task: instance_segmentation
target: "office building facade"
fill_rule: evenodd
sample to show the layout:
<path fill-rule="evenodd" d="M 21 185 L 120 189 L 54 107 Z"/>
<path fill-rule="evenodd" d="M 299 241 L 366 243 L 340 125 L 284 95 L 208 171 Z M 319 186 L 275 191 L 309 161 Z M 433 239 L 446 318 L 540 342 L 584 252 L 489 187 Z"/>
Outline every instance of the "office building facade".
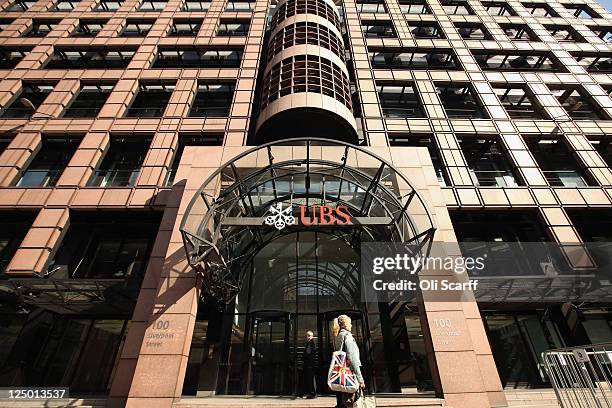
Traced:
<path fill-rule="evenodd" d="M 323 394 L 330 353 L 330 321 L 340 313 L 351 315 L 369 392 L 408 399 L 417 394 L 433 394 L 455 408 L 507 406 L 504 389 L 550 387 L 540 353 L 550 348 L 612 341 L 612 316 L 605 297 L 587 299 L 549 294 L 516 302 L 492 297 L 442 301 L 421 296 L 409 301 L 367 302 L 361 297 L 360 247 L 367 242 L 441 244 L 484 243 L 468 249 L 513 269 L 528 282 L 553 281 L 566 289 L 577 276 L 604 273 L 610 266 L 608 242 L 612 241 L 612 15 L 595 1 L 385 0 L 4 0 L 0 14 L 0 261 L 2 267 L 0 386 L 69 387 L 73 396 L 104 396 L 108 407 L 170 407 L 187 397 L 298 394 L 303 332 L 313 330 L 318 346 L 317 384 Z M 555 247 L 555 255 L 530 249 Z M 494 294 L 510 293 L 502 284 Z"/>

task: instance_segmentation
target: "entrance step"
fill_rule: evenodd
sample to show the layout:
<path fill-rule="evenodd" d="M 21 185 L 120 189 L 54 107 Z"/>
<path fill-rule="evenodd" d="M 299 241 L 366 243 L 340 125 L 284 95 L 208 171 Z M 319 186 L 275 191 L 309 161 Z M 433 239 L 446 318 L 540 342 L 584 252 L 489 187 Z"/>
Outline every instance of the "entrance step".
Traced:
<path fill-rule="evenodd" d="M 512 389 L 514 390 L 505 390 L 505 394 L 508 402 L 508 407 L 533 408 L 559 408 L 560 406 L 557 400 L 556 395 L 553 389 L 530 389 L 518 390 Z"/>
<path fill-rule="evenodd" d="M 31 400 L 27 401 L 21 400 L 0 399 L 0 407 L 5 408 L 39 408 L 43 407 L 48 408 L 70 408 L 74 407 L 83 408 L 104 408 L 106 404 L 106 399 L 89 399 L 69 398 L 71 399 L 49 400 Z"/>
<path fill-rule="evenodd" d="M 172 408 L 190 408 L 213 407 L 236 408 L 266 407 L 317 408 L 330 408 L 335 406 L 336 398 L 327 396 L 314 399 L 298 399 L 287 397 L 243 396 L 245 397 L 217 397 L 195 398 L 184 398 L 174 404 Z M 377 407 L 410 408 L 437 408 L 444 407 L 443 399 L 433 398 L 405 397 L 406 398 L 396 397 L 391 398 L 385 397 L 376 397 Z"/>

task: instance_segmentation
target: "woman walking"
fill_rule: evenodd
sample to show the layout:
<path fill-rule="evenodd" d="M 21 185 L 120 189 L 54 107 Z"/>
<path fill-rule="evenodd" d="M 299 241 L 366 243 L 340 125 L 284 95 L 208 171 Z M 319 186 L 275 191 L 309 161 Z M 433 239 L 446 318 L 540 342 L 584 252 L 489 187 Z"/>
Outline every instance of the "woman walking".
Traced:
<path fill-rule="evenodd" d="M 357 377 L 362 390 L 365 386 L 361 370 L 360 352 L 356 342 L 351 332 L 352 325 L 350 317 L 346 315 L 341 315 L 336 318 L 333 321 L 332 333 L 334 337 L 333 340 L 334 351 L 341 351 L 342 348 L 347 354 L 348 360 L 351 368 Z M 345 394 L 340 392 L 336 392 L 336 400 L 337 398 L 336 408 L 346 407 L 345 401 L 349 400 L 352 394 Z"/>

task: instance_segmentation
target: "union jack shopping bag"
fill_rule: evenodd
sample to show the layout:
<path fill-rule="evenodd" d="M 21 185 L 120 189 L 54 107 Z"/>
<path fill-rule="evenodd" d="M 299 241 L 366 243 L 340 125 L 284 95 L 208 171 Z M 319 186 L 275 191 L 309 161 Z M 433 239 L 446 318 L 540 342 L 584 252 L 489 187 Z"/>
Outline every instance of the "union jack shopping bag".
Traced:
<path fill-rule="evenodd" d="M 331 364 L 328 373 L 328 377 L 327 384 L 331 390 L 344 393 L 355 393 L 359 388 L 359 383 L 357 377 L 353 372 L 349 365 L 348 360 L 347 353 L 343 351 L 335 351 L 332 356 Z"/>

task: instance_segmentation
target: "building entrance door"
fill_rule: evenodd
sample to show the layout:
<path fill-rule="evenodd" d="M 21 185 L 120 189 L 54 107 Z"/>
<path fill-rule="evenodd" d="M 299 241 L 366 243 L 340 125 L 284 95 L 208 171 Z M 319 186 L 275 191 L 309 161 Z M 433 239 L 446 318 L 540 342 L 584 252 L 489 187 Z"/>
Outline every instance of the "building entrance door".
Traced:
<path fill-rule="evenodd" d="M 280 395 L 292 393 L 293 377 L 289 362 L 290 361 L 289 350 L 291 327 L 291 320 L 288 312 L 276 311 L 260 311 L 252 314 L 249 344 L 250 357 L 249 364 L 249 393 L 268 395 Z"/>

